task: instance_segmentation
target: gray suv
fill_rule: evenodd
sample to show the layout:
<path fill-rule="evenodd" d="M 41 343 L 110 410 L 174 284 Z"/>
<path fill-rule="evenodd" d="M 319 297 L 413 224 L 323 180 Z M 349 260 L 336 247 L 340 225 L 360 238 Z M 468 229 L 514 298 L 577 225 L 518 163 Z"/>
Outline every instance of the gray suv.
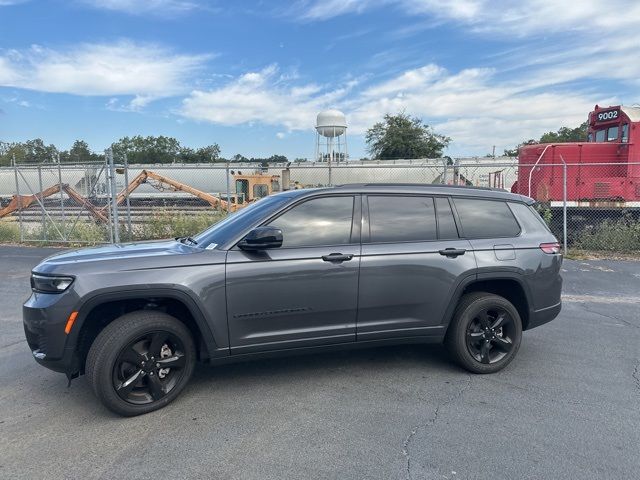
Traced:
<path fill-rule="evenodd" d="M 36 362 L 73 378 L 85 372 L 98 398 L 111 410 L 123 415 L 137 415 L 163 407 L 177 397 L 190 378 L 196 361 L 216 363 L 275 355 L 384 344 L 444 342 L 456 362 L 473 373 L 491 373 L 502 369 L 515 357 L 523 332 L 556 318 L 561 308 L 560 246 L 527 197 L 488 189 L 428 185 L 362 184 L 327 188 L 289 191 L 269 196 L 234 214 L 194 237 L 83 249 L 51 256 L 32 270 L 32 294 L 23 306 L 25 334 Z"/>

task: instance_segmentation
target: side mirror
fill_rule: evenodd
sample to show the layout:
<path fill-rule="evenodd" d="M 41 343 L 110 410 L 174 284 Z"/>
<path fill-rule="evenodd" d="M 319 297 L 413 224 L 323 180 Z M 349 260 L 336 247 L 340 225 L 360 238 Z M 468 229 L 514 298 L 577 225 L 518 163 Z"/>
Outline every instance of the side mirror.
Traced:
<path fill-rule="evenodd" d="M 238 247 L 244 250 L 259 250 L 277 248 L 281 247 L 283 242 L 283 237 L 282 230 L 278 228 L 267 226 L 259 227 L 252 230 L 238 243 Z"/>

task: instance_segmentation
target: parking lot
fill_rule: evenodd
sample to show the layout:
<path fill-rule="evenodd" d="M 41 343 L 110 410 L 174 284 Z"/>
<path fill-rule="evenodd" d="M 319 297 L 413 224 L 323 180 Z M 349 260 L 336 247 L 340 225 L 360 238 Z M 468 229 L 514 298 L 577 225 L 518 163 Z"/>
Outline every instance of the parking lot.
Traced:
<path fill-rule="evenodd" d="M 640 464 L 640 263 L 628 261 L 565 261 L 563 275 L 565 280 L 563 312 L 553 323 L 525 333 L 517 358 L 502 372 L 488 376 L 472 376 L 450 363 L 442 347 L 416 345 L 286 358 L 215 367 L 199 366 L 189 387 L 176 402 L 155 413 L 128 419 L 119 418 L 98 405 L 85 378 L 75 379 L 69 389 L 65 377 L 38 366 L 31 357 L 21 326 L 21 305 L 29 292 L 29 270 L 54 250 L 0 246 L 0 478 L 125 478 L 280 479 L 284 478 L 395 479 L 540 479 L 637 478 Z"/>

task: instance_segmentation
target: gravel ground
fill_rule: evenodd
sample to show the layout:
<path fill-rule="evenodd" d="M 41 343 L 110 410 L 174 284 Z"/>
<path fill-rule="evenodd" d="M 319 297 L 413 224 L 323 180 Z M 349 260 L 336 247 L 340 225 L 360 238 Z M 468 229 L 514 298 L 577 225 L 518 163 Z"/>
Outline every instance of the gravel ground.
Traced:
<path fill-rule="evenodd" d="M 505 371 L 489 376 L 471 376 L 450 363 L 439 346 L 404 346 L 268 360 L 216 367 L 199 366 L 189 387 L 177 401 L 161 411 L 127 420 L 113 415 L 97 404 L 84 377 L 74 381 L 68 390 L 65 377 L 38 366 L 32 359 L 21 328 L 20 307 L 29 293 L 28 276 L 31 267 L 55 250 L 0 246 L 0 464 L 0 479 L 120 478 L 277 479 L 289 478 L 390 479 L 606 479 L 637 478 L 640 467 L 640 263 L 619 261 L 565 261 L 565 302 L 561 315 L 552 323 L 525 333 L 519 355 Z"/>

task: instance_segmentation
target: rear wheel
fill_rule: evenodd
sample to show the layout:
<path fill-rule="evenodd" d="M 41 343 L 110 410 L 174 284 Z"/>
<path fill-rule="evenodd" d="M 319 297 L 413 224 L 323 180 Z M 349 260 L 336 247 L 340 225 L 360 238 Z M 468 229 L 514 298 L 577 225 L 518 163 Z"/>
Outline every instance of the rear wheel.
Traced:
<path fill-rule="evenodd" d="M 96 395 L 105 406 L 114 412 L 126 416 L 138 415 L 161 408 L 176 398 L 186 385 L 193 371 L 196 354 L 192 337 L 187 327 L 177 319 L 163 312 L 149 311 L 137 311 L 122 316 L 111 323 L 100 333 L 91 346 L 86 363 L 86 373 Z"/>
<path fill-rule="evenodd" d="M 445 343 L 454 360 L 464 368 L 473 373 L 491 373 L 499 371 L 512 361 L 519 348 L 522 335 L 522 324 L 520 316 L 516 308 L 507 300 L 500 296 L 483 292 L 476 292 L 464 296 L 457 308 L 446 336 Z"/>

